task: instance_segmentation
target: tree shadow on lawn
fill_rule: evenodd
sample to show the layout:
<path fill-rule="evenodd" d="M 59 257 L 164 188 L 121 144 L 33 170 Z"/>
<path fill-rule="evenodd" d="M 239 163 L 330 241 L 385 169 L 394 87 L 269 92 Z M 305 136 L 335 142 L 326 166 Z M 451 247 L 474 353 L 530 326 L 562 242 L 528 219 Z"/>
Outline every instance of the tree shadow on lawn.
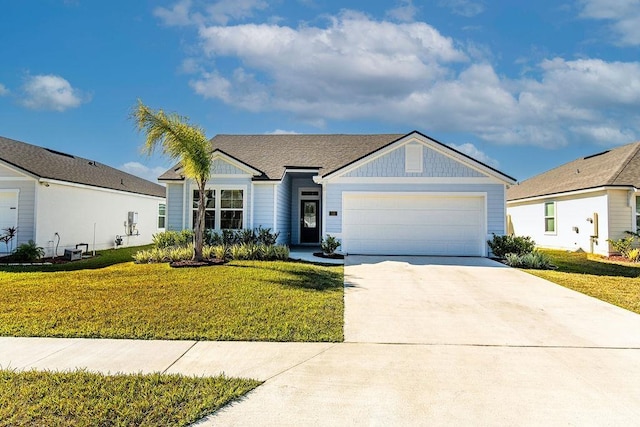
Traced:
<path fill-rule="evenodd" d="M 586 274 L 590 275 L 603 276 L 625 277 L 634 278 L 640 277 L 640 267 L 622 265 L 604 260 L 589 259 L 587 253 L 570 253 L 549 251 L 548 254 L 552 259 L 552 264 L 556 266 L 558 272 Z"/>
<path fill-rule="evenodd" d="M 342 288 L 344 280 L 342 271 L 336 271 L 341 266 L 331 266 L 330 269 L 317 269 L 307 268 L 285 269 L 276 267 L 276 265 L 267 261 L 263 264 L 258 266 L 252 265 L 242 265 L 228 264 L 225 268 L 246 268 L 277 271 L 287 276 L 279 280 L 268 280 L 268 282 L 289 287 L 294 287 L 322 291 Z M 301 267 L 311 265 L 307 263 L 300 263 Z"/>

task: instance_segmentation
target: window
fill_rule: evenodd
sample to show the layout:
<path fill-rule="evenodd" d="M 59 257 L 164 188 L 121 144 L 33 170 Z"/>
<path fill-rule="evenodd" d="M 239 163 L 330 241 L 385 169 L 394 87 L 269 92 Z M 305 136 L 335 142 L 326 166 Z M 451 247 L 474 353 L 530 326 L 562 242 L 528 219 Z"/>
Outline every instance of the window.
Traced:
<path fill-rule="evenodd" d="M 221 215 L 220 224 L 220 229 L 243 229 L 243 190 L 221 190 L 220 217 Z"/>
<path fill-rule="evenodd" d="M 205 229 L 215 229 L 215 190 L 205 190 Z M 193 212 L 193 221 L 192 226 L 195 230 L 195 228 L 197 217 L 197 213 L 199 202 L 199 190 L 193 190 L 193 202 L 192 206 Z"/>
<path fill-rule="evenodd" d="M 163 229 L 165 228 L 166 216 L 166 205 L 164 204 L 159 204 L 158 207 L 158 227 L 159 229 Z"/>
<path fill-rule="evenodd" d="M 556 206 L 555 202 L 547 202 L 544 204 L 545 226 L 545 233 L 556 233 L 556 214 L 555 210 Z"/>
<path fill-rule="evenodd" d="M 205 229 L 242 229 L 244 226 L 244 190 L 236 189 L 218 189 L 207 189 L 205 193 Z M 197 215 L 197 210 L 199 202 L 199 190 L 193 190 L 193 199 L 192 203 L 193 219 L 192 225 L 194 229 Z"/>
<path fill-rule="evenodd" d="M 423 146 L 419 144 L 409 144 L 405 146 L 405 172 L 410 173 L 423 173 Z"/>

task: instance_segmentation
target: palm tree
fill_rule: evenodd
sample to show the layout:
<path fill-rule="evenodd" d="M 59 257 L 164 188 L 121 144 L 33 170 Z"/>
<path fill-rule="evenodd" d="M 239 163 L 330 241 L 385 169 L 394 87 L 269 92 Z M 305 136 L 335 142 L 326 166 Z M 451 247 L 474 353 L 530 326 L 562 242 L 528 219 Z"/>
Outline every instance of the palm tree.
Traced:
<path fill-rule="evenodd" d="M 194 231 L 194 249 L 193 260 L 199 261 L 203 260 L 202 252 L 204 243 L 205 207 L 206 198 L 205 193 L 205 185 L 211 174 L 212 160 L 210 150 L 210 144 L 206 137 L 202 128 L 189 124 L 188 118 L 174 113 L 166 114 L 162 109 L 154 111 L 139 100 L 134 109 L 132 115 L 138 129 L 146 134 L 146 140 L 143 148 L 148 155 L 152 154 L 157 146 L 161 146 L 162 152 L 173 160 L 181 163 L 185 177 L 194 181 L 199 189 L 199 198 Z"/>

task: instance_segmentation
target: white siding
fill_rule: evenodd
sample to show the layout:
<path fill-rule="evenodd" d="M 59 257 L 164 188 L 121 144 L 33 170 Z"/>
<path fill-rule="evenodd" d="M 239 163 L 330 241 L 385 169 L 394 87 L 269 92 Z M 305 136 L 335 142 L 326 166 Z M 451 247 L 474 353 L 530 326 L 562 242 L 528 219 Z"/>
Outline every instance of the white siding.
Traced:
<path fill-rule="evenodd" d="M 25 175 L 20 173 L 9 167 L 3 166 L 5 165 L 0 164 L 0 178 L 21 178 L 27 176 Z"/>
<path fill-rule="evenodd" d="M 531 202 L 509 202 L 507 212 L 511 219 L 515 235 L 532 237 L 539 247 L 568 250 L 575 250 L 580 249 L 591 252 L 590 236 L 594 233 L 594 227 L 586 218 L 593 218 L 593 212 L 598 213 L 599 221 L 599 237 L 593 248 L 594 253 L 608 255 L 609 221 L 606 191 L 600 191 L 581 195 L 548 198 Z M 556 233 L 544 233 L 544 202 L 556 202 Z M 578 232 L 574 231 L 574 227 L 578 228 Z"/>
<path fill-rule="evenodd" d="M 95 225 L 95 250 L 113 248 L 116 236 L 123 236 L 123 246 L 135 246 L 151 243 L 153 234 L 157 233 L 158 209 L 159 203 L 165 203 L 164 198 L 160 198 L 135 194 L 68 185 L 51 183 L 48 187 L 42 185 L 38 186 L 36 243 L 47 251 L 47 255 L 51 255 L 58 240 L 55 233 L 60 236 L 57 255 L 63 255 L 65 249 L 75 248 L 77 243 L 88 243 L 90 250 L 94 249 L 94 223 Z M 138 212 L 137 236 L 127 236 L 126 225 L 129 211 Z"/>
<path fill-rule="evenodd" d="M 183 193 L 184 187 L 182 183 L 168 183 L 166 186 L 167 201 L 166 216 L 167 214 L 166 225 L 166 231 L 178 231 L 183 229 Z"/>

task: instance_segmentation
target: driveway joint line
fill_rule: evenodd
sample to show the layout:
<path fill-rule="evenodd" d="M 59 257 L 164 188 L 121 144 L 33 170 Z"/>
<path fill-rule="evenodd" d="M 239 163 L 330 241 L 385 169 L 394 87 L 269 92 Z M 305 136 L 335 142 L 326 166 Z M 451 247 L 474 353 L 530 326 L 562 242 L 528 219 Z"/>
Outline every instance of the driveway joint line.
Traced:
<path fill-rule="evenodd" d="M 173 366 L 187 354 L 199 341 L 194 341 L 192 345 L 190 346 L 179 356 L 164 370 L 163 369 L 162 374 L 164 374 Z"/>
<path fill-rule="evenodd" d="M 640 347 L 608 346 L 587 346 L 565 345 L 543 345 L 511 344 L 489 344 L 467 343 L 414 343 L 392 342 L 377 342 L 355 341 L 346 341 L 342 344 L 357 344 L 380 345 L 413 346 L 433 346 L 468 347 L 484 347 L 507 348 L 520 348 L 561 349 L 592 349 L 615 350 L 640 350 Z"/>
<path fill-rule="evenodd" d="M 264 380 L 263 383 L 268 381 L 305 363 L 336 347 L 336 346 L 340 344 L 344 344 L 344 342 L 339 342 L 332 345 L 309 357 L 293 365 L 286 368 L 281 371 L 274 374 Z"/>

